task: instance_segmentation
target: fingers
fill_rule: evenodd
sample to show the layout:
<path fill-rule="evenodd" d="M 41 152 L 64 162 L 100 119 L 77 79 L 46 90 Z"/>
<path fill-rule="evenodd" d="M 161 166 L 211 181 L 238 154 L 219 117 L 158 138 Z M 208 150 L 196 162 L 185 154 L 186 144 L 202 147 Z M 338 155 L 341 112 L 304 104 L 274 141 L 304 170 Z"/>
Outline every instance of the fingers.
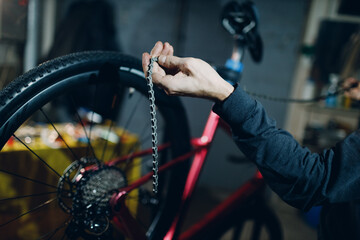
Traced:
<path fill-rule="evenodd" d="M 174 54 L 174 50 L 173 46 L 169 44 L 170 45 L 170 49 L 168 55 L 169 55 L 173 56 Z"/>
<path fill-rule="evenodd" d="M 161 41 L 157 41 L 150 53 L 151 56 L 156 57 L 154 56 L 165 55 L 172 55 L 174 54 L 174 50 L 172 45 L 171 45 L 167 42 L 164 43 L 164 45 Z"/>
<path fill-rule="evenodd" d="M 163 50 L 164 46 L 162 42 L 160 41 L 156 42 L 156 43 L 150 53 L 151 56 L 159 56 Z"/>
<path fill-rule="evenodd" d="M 173 47 L 167 42 L 165 42 L 163 48 L 162 53 L 161 51 L 161 55 L 173 55 L 174 51 Z"/>
<path fill-rule="evenodd" d="M 151 57 L 156 57 L 160 55 L 173 55 L 174 51 L 173 47 L 167 42 L 164 43 L 164 45 L 161 41 L 157 41 L 150 53 L 150 57 L 146 56 L 145 59 L 146 57 L 149 61 L 145 61 L 143 64 L 143 65 L 147 63 L 148 65 L 149 63 Z M 161 69 L 157 63 L 154 63 L 154 66 L 153 71 L 156 72 L 163 72 L 165 73 L 163 69 Z M 143 66 L 143 71 L 147 70 L 147 67 Z M 146 76 L 146 73 L 145 74 Z"/>
<path fill-rule="evenodd" d="M 151 57 L 160 56 L 169 57 L 168 62 L 167 60 L 166 66 L 169 66 L 171 68 L 178 69 L 178 68 L 177 64 L 181 62 L 180 58 L 175 57 L 173 56 L 174 50 L 172 46 L 167 42 L 163 43 L 159 40 L 154 46 L 150 53 L 150 54 L 146 52 L 142 54 L 142 67 L 145 74 L 145 77 L 147 77 L 148 66 L 150 62 Z M 160 82 L 162 78 L 166 76 L 165 70 L 161 68 L 158 64 L 159 63 L 154 63 L 153 74 L 154 83 L 155 83 L 159 84 L 161 88 L 162 87 L 167 88 Z"/>
<path fill-rule="evenodd" d="M 143 72 L 145 73 L 145 77 L 147 77 L 147 73 L 149 62 L 150 64 L 150 58 L 151 58 L 149 54 L 149 53 L 146 52 L 142 54 L 142 64 Z"/>
<path fill-rule="evenodd" d="M 184 61 L 183 59 L 175 56 L 169 55 L 160 55 L 158 61 L 160 65 L 166 68 L 171 69 L 181 69 L 183 65 Z"/>

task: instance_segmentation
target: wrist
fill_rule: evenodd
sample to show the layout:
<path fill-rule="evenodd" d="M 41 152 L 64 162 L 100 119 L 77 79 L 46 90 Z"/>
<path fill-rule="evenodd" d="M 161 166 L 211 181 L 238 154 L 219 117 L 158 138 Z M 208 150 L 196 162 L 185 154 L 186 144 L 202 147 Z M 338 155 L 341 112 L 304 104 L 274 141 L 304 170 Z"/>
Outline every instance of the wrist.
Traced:
<path fill-rule="evenodd" d="M 226 81 L 222 82 L 224 83 L 222 87 L 219 89 L 218 94 L 216 97 L 217 101 L 219 101 L 221 102 L 228 98 L 233 92 L 235 88 L 231 84 Z"/>

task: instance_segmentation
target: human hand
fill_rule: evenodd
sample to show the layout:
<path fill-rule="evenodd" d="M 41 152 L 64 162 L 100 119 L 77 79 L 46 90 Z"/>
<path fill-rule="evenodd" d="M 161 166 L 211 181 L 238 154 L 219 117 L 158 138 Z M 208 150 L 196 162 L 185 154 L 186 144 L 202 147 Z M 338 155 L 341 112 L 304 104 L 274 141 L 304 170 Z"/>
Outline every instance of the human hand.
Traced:
<path fill-rule="evenodd" d="M 143 71 L 144 71 L 146 78 L 147 76 L 147 71 L 150 60 L 151 57 L 155 57 L 161 55 L 168 56 L 172 56 L 174 52 L 174 50 L 172 46 L 167 42 L 166 42 L 163 44 L 162 42 L 158 41 L 154 46 L 150 53 L 151 54 L 145 53 L 143 53 L 142 60 Z M 164 70 L 165 69 L 160 68 L 158 63 L 154 63 L 153 68 L 153 73 L 156 72 L 163 74 L 166 74 Z"/>
<path fill-rule="evenodd" d="M 233 92 L 234 87 L 219 76 L 218 74 L 209 64 L 202 60 L 194 58 L 182 58 L 173 56 L 173 50 L 169 51 L 168 49 L 173 49 L 171 45 L 167 46 L 167 43 L 163 44 L 161 42 L 157 42 L 151 52 L 152 53 L 143 53 L 142 62 L 143 69 L 146 75 L 151 56 L 152 57 L 159 56 L 159 63 L 154 63 L 152 78 L 153 82 L 165 91 L 169 95 L 177 95 L 204 98 L 210 99 L 216 101 L 222 101 L 228 97 Z"/>
<path fill-rule="evenodd" d="M 354 78 L 350 78 L 346 79 L 343 85 L 344 89 L 345 89 L 349 88 L 350 89 L 344 92 L 345 96 L 350 97 L 352 99 L 356 100 L 360 100 L 360 88 L 359 81 Z"/>

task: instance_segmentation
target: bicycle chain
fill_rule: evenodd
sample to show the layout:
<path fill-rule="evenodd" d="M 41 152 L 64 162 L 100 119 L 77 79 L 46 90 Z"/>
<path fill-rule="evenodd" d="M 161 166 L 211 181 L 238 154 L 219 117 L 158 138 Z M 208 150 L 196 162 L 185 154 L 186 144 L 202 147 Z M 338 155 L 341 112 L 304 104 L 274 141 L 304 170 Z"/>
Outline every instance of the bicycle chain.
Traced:
<path fill-rule="evenodd" d="M 157 121 L 156 116 L 155 99 L 152 80 L 152 76 L 153 64 L 158 61 L 158 57 L 152 57 L 148 66 L 147 74 L 146 81 L 147 79 L 148 91 L 148 96 L 150 103 L 151 126 L 152 132 L 152 145 L 153 173 L 153 191 L 156 195 L 158 191 L 158 150 L 157 143 L 158 145 L 157 134 Z"/>
<path fill-rule="evenodd" d="M 348 91 L 353 88 L 358 87 L 359 82 L 358 84 L 357 82 L 350 85 L 352 86 L 347 87 L 343 87 L 338 89 L 334 92 L 308 99 L 303 99 L 285 98 L 277 97 L 261 94 L 256 93 L 245 90 L 244 91 L 248 94 L 255 97 L 260 98 L 267 100 L 280 102 L 289 103 L 315 103 L 325 99 L 329 97 L 332 97 L 337 96 L 344 93 L 344 92 Z M 340 80 L 343 82 L 346 80 Z"/>

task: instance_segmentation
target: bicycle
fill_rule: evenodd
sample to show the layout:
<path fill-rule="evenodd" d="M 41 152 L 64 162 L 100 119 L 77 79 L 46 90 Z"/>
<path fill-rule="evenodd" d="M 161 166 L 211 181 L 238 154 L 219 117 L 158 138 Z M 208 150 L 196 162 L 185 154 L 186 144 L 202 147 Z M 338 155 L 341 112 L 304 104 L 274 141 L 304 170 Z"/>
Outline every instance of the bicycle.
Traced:
<path fill-rule="evenodd" d="M 70 54 L 44 63 L 13 81 L 0 94 L 0 178 L 1 182 L 0 189 L 0 233 L 4 239 L 125 239 L 218 239 L 230 228 L 235 228 L 233 239 L 239 237 L 246 220 L 255 219 L 251 239 L 259 239 L 262 227 L 266 229 L 269 239 L 282 239 L 279 221 L 263 199 L 265 184 L 259 172 L 199 222 L 183 233 L 179 232 L 187 208 L 216 130 L 221 127 L 230 134 L 229 128 L 215 113 L 211 112 L 201 137 L 191 139 L 188 128 L 186 114 L 179 98 L 167 96 L 161 89 L 154 88 L 157 110 L 160 114 L 158 136 L 161 141 L 158 145 L 159 155 L 159 189 L 156 195 L 152 193 L 150 130 L 148 118 L 148 106 L 147 88 L 140 61 L 136 58 L 118 53 L 97 51 Z M 254 7 L 250 1 L 239 5 L 232 3 L 225 8 L 223 17 L 229 26 L 238 27 L 234 30 L 237 34 L 248 27 L 243 39 L 237 39 L 233 54 L 237 63 L 241 60 L 243 52 L 247 46 L 255 60 L 260 58 L 262 49 L 259 50 L 260 38 L 254 29 L 257 19 Z M 226 68 L 218 68 L 228 78 L 238 78 L 239 71 L 232 71 Z M 244 13 L 245 22 L 240 27 L 233 13 Z M 254 40 L 258 45 L 245 45 Z"/>

